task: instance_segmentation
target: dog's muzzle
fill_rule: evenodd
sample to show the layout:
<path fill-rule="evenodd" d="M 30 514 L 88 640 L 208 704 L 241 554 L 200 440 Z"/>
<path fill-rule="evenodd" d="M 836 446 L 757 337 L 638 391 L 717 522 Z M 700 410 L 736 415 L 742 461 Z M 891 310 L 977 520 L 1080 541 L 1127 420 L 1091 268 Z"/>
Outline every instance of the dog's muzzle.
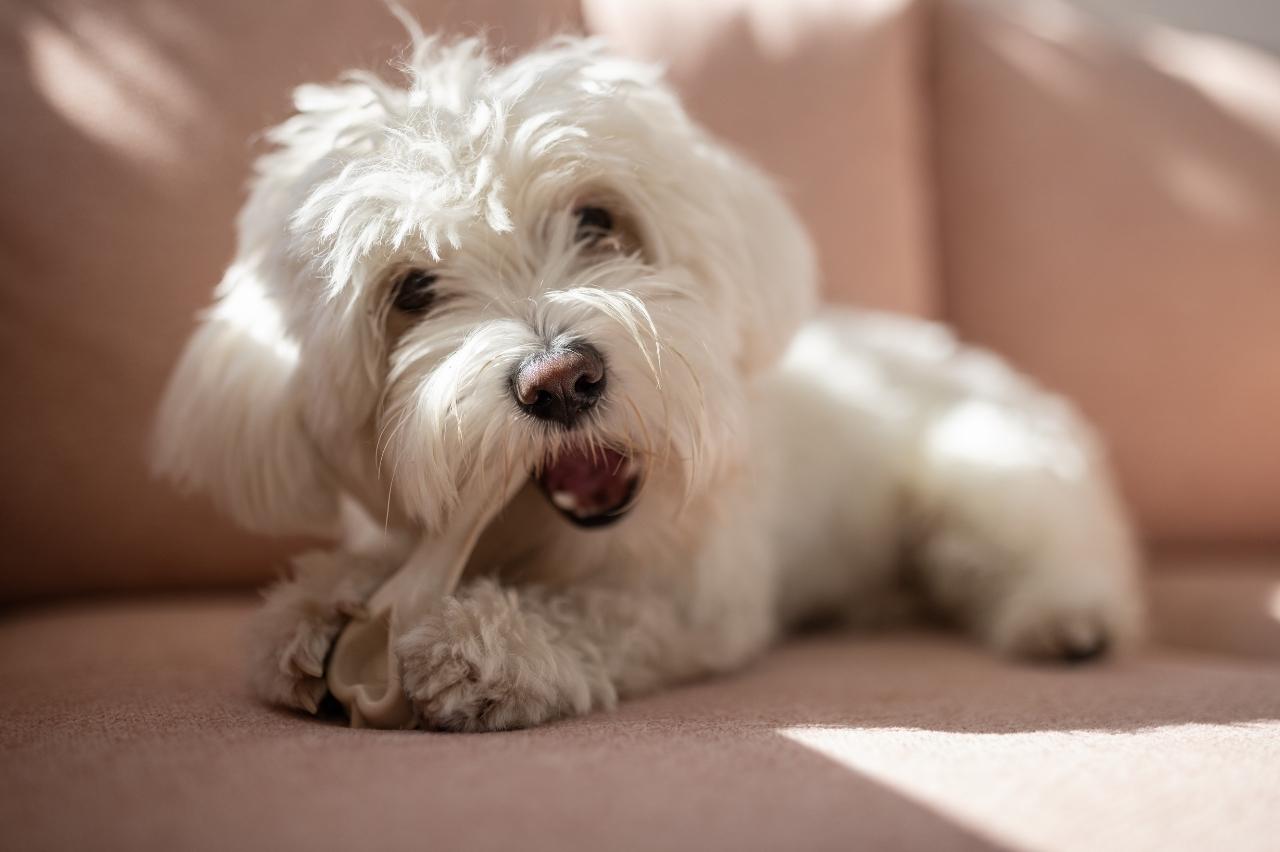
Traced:
<path fill-rule="evenodd" d="M 582 441 L 546 460 L 535 479 L 553 506 L 571 522 L 584 527 L 602 526 L 620 519 L 632 505 L 639 489 L 640 473 L 633 460 L 621 452 Z M 511 390 L 517 404 L 524 412 L 537 419 L 557 424 L 567 430 L 573 429 L 592 411 L 603 395 L 607 382 L 605 359 L 598 350 L 585 342 L 572 342 L 525 360 L 512 376 Z"/>

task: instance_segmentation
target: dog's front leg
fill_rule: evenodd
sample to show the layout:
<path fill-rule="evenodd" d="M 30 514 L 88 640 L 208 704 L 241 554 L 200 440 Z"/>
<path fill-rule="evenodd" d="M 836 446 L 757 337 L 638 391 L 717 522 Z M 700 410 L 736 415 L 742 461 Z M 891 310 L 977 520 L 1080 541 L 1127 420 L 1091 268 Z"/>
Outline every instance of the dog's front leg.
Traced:
<path fill-rule="evenodd" d="M 423 728 L 444 730 L 483 731 L 526 727 L 615 705 L 616 700 L 741 664 L 764 645 L 769 634 L 758 613 L 737 612 L 723 619 L 698 618 L 674 596 L 622 588 L 579 585 L 556 591 L 541 587 L 509 588 L 481 579 L 442 602 L 435 612 L 398 642 L 404 684 Z"/>
<path fill-rule="evenodd" d="M 269 702 L 314 713 L 326 691 L 323 664 L 333 642 L 349 617 L 359 612 L 376 589 L 403 561 L 402 555 L 393 551 L 359 554 L 342 550 L 315 550 L 293 558 L 291 575 L 266 590 L 263 604 L 250 623 L 250 685 L 259 697 Z"/>

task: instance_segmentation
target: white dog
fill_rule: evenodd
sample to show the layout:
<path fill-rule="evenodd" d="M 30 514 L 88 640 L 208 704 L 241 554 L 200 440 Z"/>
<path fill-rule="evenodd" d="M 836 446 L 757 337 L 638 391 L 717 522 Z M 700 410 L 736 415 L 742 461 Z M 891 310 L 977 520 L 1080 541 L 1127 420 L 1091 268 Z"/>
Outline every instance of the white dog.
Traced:
<path fill-rule="evenodd" d="M 618 699 L 745 664 L 791 624 L 826 616 L 883 619 L 915 600 L 1002 652 L 1046 658 L 1084 659 L 1132 638 L 1140 621 L 1135 549 L 1093 437 L 1070 408 L 986 353 L 961 346 L 937 325 L 845 311 L 812 315 L 816 276 L 811 246 L 797 218 L 767 179 L 693 124 L 654 68 L 613 57 L 594 42 L 563 38 L 506 65 L 493 64 L 477 41 L 443 44 L 415 31 L 405 88 L 363 73 L 296 91 L 297 114 L 273 131 L 239 224 L 238 252 L 174 376 L 159 418 L 157 466 L 177 482 L 206 491 L 239 521 L 259 531 L 346 535 L 343 545 L 296 559 L 294 577 L 273 588 L 257 623 L 252 680 L 265 699 L 313 711 L 324 693 L 323 660 L 343 622 L 403 560 L 407 541 L 445 529 L 460 502 L 523 468 L 529 483 L 483 534 L 459 588 L 396 646 L 408 697 L 424 727 L 463 730 L 518 728 L 614 705 Z"/>

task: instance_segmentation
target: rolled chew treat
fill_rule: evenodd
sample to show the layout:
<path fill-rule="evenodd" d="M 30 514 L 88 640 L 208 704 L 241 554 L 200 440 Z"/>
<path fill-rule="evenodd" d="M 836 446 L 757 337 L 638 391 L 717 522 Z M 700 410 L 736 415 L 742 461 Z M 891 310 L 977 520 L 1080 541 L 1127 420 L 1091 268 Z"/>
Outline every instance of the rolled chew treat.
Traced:
<path fill-rule="evenodd" d="M 403 567 L 389 577 L 370 599 L 364 616 L 350 620 L 336 640 L 327 665 L 326 678 L 329 691 L 345 707 L 352 727 L 399 729 L 413 727 L 413 712 L 401 685 L 399 664 L 394 651 L 395 640 L 417 624 L 434 602 L 453 592 L 481 533 L 528 479 L 523 472 L 509 481 L 496 501 L 491 493 L 472 500 L 457 511 L 443 536 L 422 538 Z"/>

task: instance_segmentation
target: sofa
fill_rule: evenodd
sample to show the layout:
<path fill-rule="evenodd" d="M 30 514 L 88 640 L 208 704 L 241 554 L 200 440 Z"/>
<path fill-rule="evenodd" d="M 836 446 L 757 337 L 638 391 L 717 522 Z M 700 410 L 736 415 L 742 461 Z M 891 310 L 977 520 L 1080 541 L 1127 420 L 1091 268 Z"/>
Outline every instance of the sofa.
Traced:
<path fill-rule="evenodd" d="M 1275 849 L 1280 840 L 1280 90 L 1280 58 L 1242 42 L 1164 26 L 1098 20 L 1056 0 L 562 0 L 405 3 L 431 29 L 484 33 L 512 52 L 565 29 L 602 35 L 625 53 L 661 61 L 700 119 L 776 175 L 815 234 L 828 299 L 941 319 L 1074 399 L 1105 435 L 1127 501 L 1148 548 L 1149 639 L 1131 655 L 1092 666 L 1038 666 L 997 659 L 946 632 L 818 632 L 793 638 L 747 670 L 539 729 L 477 736 L 362 730 L 259 705 L 242 677 L 243 630 L 255 593 L 304 542 L 261 539 L 238 530 L 207 503 L 151 480 L 145 461 L 151 417 L 166 377 L 232 250 L 232 224 L 261 128 L 286 117 L 290 87 L 358 66 L 383 70 L 406 37 L 379 1 L 19 0 L 0 8 L 0 360 L 3 565 L 0 580 L 0 848 L 16 850 L 323 849 Z"/>

